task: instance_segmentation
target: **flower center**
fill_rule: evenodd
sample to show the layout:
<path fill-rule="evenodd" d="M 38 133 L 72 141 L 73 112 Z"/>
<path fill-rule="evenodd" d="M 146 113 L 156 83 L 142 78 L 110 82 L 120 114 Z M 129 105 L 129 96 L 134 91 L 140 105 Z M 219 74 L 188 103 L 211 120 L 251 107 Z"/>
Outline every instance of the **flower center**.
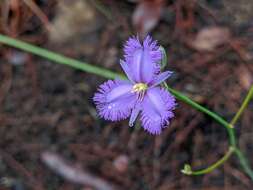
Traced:
<path fill-rule="evenodd" d="M 136 93 L 145 92 L 148 88 L 147 84 L 143 83 L 138 83 L 134 85 L 132 91 L 133 92 L 138 92 Z"/>
<path fill-rule="evenodd" d="M 134 85 L 132 90 L 131 92 L 136 93 L 138 94 L 138 98 L 141 102 L 143 100 L 145 93 L 148 88 L 148 85 L 144 83 L 138 83 Z"/>

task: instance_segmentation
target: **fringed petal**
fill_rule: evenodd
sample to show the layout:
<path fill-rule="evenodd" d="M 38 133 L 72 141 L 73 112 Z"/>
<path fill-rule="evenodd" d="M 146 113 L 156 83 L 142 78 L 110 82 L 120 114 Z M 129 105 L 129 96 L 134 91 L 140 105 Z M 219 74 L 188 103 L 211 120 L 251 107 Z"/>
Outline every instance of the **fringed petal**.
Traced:
<path fill-rule="evenodd" d="M 154 77 L 154 76 L 160 72 L 160 66 L 159 62 L 161 61 L 162 57 L 162 53 L 159 48 L 156 41 L 152 41 L 152 38 L 148 35 L 144 40 L 143 44 L 140 43 L 139 39 L 134 37 L 129 39 L 124 47 L 125 57 L 125 61 L 127 65 L 128 63 L 129 68 L 129 72 L 133 73 L 132 74 L 133 80 L 138 83 L 140 82 L 143 83 L 149 83 Z"/>
<path fill-rule="evenodd" d="M 125 60 L 126 60 L 130 59 L 136 51 L 137 50 L 138 50 L 142 49 L 142 45 L 138 37 L 130 37 L 127 41 L 124 46 L 124 50 L 125 56 L 124 54 Z"/>
<path fill-rule="evenodd" d="M 142 103 L 142 110 L 141 119 L 143 128 L 152 134 L 160 134 L 162 130 L 162 128 L 168 126 L 169 122 L 172 117 L 174 117 L 173 111 L 176 105 L 175 100 L 175 99 L 169 92 L 164 89 L 157 87 L 153 88 L 151 88 L 147 91 Z"/>
<path fill-rule="evenodd" d="M 94 95 L 93 99 L 95 103 L 100 117 L 102 117 L 107 120 L 116 121 L 124 119 L 130 116 L 131 110 L 134 106 L 136 101 L 136 96 L 135 94 L 131 92 L 132 88 L 132 84 L 128 81 L 114 80 L 110 80 L 100 85 L 98 92 Z"/>
<path fill-rule="evenodd" d="M 157 41 L 155 40 L 153 41 L 151 36 L 149 34 L 144 40 L 143 44 L 144 48 L 144 49 L 148 49 L 150 52 L 151 57 L 152 61 L 156 63 L 160 63 L 160 62 L 162 58 L 162 52 L 159 47 L 160 47 L 157 43 Z"/>

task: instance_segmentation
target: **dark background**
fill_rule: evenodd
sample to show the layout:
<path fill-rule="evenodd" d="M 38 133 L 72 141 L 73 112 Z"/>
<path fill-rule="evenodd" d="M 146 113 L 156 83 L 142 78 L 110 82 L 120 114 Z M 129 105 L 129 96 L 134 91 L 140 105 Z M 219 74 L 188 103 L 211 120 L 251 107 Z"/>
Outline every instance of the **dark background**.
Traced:
<path fill-rule="evenodd" d="M 147 190 L 156 189 L 160 190 L 189 189 L 217 190 L 224 189 L 252 189 L 252 183 L 242 170 L 236 157 L 232 157 L 224 166 L 204 176 L 185 176 L 180 171 L 187 162 L 195 169 L 204 168 L 221 158 L 228 148 L 228 139 L 225 129 L 205 115 L 179 101 L 175 114 L 170 126 L 164 130 L 160 136 L 151 136 L 141 128 L 128 128 L 128 121 L 116 122 L 108 122 L 98 118 L 93 102 L 92 97 L 98 86 L 107 79 L 69 68 L 0 44 L 0 190 L 14 190 L 28 189 L 49 190 L 53 189 L 70 190 L 80 189 L 85 190 L 95 189 L 94 185 L 101 185 L 100 178 L 116 189 Z M 148 32 L 166 49 L 168 57 L 167 69 L 174 71 L 174 75 L 167 81 L 170 86 L 182 92 L 197 102 L 218 113 L 229 121 L 237 111 L 253 80 L 253 0 L 247 0 L 148 0 L 144 1 L 132 0 L 95 0 L 1 0 L 0 5 L 0 33 L 8 35 L 92 64 L 120 72 L 119 60 L 122 56 L 123 44 L 129 36 L 137 34 L 144 37 Z M 239 120 L 236 126 L 239 145 L 253 166 L 252 133 L 252 102 Z"/>

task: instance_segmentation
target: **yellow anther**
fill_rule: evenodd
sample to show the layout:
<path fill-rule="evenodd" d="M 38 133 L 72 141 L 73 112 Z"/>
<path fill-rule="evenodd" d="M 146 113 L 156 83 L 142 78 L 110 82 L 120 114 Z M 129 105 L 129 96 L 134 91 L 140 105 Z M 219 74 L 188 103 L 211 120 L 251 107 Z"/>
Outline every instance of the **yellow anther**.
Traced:
<path fill-rule="evenodd" d="M 146 91 L 148 87 L 147 84 L 143 83 L 138 83 L 134 85 L 132 91 L 133 92 L 145 92 Z"/>

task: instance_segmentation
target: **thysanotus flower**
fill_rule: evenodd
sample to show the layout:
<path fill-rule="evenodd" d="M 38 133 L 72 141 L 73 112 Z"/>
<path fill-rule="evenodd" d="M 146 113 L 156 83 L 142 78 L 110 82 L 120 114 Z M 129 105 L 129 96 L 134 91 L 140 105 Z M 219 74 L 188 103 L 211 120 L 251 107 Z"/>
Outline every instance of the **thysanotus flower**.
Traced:
<path fill-rule="evenodd" d="M 129 124 L 131 127 L 139 114 L 140 114 L 140 118 L 143 128 L 152 134 L 160 134 L 163 128 L 169 125 L 169 121 L 174 115 L 172 111 L 174 110 L 176 104 L 175 99 L 168 91 L 161 87 L 159 85 L 171 75 L 171 71 L 161 72 L 160 69 L 160 63 L 163 55 L 156 41 L 152 41 L 151 37 L 147 35 L 142 44 L 137 37 L 130 38 L 126 43 L 124 47 L 124 60 L 120 61 L 121 66 L 129 80 L 110 80 L 102 84 L 99 88 L 93 99 L 96 105 L 96 107 L 100 116 L 107 120 L 116 121 L 124 119 L 130 116 Z"/>

